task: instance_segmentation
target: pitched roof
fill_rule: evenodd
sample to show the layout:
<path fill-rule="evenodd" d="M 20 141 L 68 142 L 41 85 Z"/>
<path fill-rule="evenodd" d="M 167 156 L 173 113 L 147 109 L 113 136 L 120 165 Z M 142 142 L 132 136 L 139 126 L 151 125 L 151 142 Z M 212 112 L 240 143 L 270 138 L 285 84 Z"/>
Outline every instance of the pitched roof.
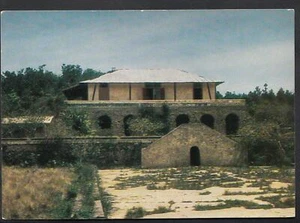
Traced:
<path fill-rule="evenodd" d="M 80 82 L 81 83 L 189 83 L 214 82 L 218 84 L 224 83 L 221 81 L 216 81 L 205 78 L 196 74 L 189 73 L 185 71 L 173 69 L 123 69 L 117 70 L 106 74 L 94 79 Z"/>

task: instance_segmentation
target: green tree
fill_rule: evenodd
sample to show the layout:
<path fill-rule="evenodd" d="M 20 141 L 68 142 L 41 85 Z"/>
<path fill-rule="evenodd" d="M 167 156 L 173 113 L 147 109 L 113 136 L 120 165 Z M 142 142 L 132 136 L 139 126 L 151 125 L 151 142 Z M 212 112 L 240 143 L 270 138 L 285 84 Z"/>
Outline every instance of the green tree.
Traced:
<path fill-rule="evenodd" d="M 61 82 L 60 82 L 62 87 L 67 87 L 72 86 L 78 84 L 81 79 L 82 72 L 83 72 L 82 68 L 78 65 L 69 65 L 63 64 L 62 67 L 62 73 Z"/>

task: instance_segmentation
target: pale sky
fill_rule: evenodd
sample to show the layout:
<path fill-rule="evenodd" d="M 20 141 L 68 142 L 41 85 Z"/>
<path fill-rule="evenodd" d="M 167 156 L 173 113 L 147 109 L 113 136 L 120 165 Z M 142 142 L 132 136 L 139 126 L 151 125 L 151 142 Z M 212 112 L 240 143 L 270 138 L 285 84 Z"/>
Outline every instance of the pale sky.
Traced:
<path fill-rule="evenodd" d="M 167 68 L 184 70 L 188 72 L 195 73 L 210 79 L 226 81 L 217 88 L 223 94 L 228 91 L 239 93 L 247 93 L 257 86 L 263 88 L 264 82 L 276 92 L 281 86 L 286 90 L 294 91 L 294 10 L 277 10 L 178 10 L 156 11 L 43 11 L 7 11 L 1 13 L 1 67 L 1 71 L 17 71 L 23 68 L 30 67 L 37 68 L 41 65 L 46 64 L 46 69 L 60 75 L 62 64 L 79 64 L 83 69 L 90 68 L 107 72 L 113 67 L 119 69 L 125 68 L 130 69 Z"/>

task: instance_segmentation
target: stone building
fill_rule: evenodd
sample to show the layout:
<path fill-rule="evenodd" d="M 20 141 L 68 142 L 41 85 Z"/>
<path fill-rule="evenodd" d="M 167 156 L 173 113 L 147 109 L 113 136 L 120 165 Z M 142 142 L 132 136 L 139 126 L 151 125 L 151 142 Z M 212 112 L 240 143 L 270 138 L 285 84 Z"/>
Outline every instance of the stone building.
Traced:
<path fill-rule="evenodd" d="M 142 150 L 142 167 L 146 168 L 161 167 L 171 167 L 190 166 L 188 165 L 197 166 L 201 165 L 208 166 L 239 166 L 244 164 L 248 154 L 243 150 L 239 148 L 237 143 L 224 135 L 203 124 L 183 124 Z"/>
<path fill-rule="evenodd" d="M 242 152 L 228 136 L 237 135 L 240 128 L 247 118 L 244 100 L 216 99 L 216 87 L 224 81 L 210 80 L 201 76 L 183 71 L 170 69 L 149 69 L 145 70 L 117 70 L 106 74 L 94 79 L 80 82 L 80 85 L 64 90 L 69 106 L 86 111 L 90 118 L 94 130 L 98 135 L 107 136 L 131 136 L 128 132 L 128 120 L 138 116 L 140 108 L 151 108 L 158 111 L 167 104 L 169 111 L 169 117 L 170 129 L 182 133 L 184 128 L 188 128 L 188 134 L 183 134 L 179 137 L 175 137 L 174 133 L 164 136 L 142 151 L 142 166 L 146 167 L 187 165 L 192 164 L 190 155 L 199 157 L 200 164 L 207 165 L 239 165 Z M 166 136 L 169 141 L 176 141 L 179 146 L 165 146 L 163 140 Z M 169 159 L 181 157 L 181 161 L 173 161 L 161 163 L 156 157 Z M 170 155 L 176 151 L 183 156 Z M 190 123 L 189 127 L 180 127 L 180 125 Z M 191 144 L 180 144 L 181 139 L 184 142 L 191 142 Z M 199 152 L 190 152 L 191 147 L 195 151 L 198 147 Z M 222 156 L 215 158 L 222 152 Z"/>

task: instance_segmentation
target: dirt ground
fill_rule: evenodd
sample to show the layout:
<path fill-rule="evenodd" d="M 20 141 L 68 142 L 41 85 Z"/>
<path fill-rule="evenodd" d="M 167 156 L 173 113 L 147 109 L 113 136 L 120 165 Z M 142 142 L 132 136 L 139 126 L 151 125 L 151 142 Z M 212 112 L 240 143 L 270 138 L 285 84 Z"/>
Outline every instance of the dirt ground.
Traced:
<path fill-rule="evenodd" d="M 214 185 L 203 189 L 178 189 L 167 187 L 165 181 L 152 182 L 156 174 L 155 170 L 147 171 L 136 169 L 110 169 L 108 170 L 99 170 L 103 189 L 112 196 L 112 210 L 109 218 L 118 219 L 123 219 L 130 208 L 137 207 L 141 207 L 150 212 L 161 206 L 168 208 L 170 207 L 170 202 L 172 202 L 171 208 L 172 212 L 145 215 L 144 218 L 219 218 L 234 217 L 238 218 L 249 217 L 295 217 L 295 207 L 279 208 L 274 207 L 266 209 L 260 208 L 252 209 L 248 209 L 244 207 L 234 207 L 216 210 L 203 210 L 199 211 L 195 210 L 195 205 L 202 205 L 206 206 L 210 205 L 215 206 L 227 200 L 238 200 L 254 202 L 259 205 L 270 205 L 271 203 L 256 198 L 265 197 L 280 196 L 285 194 L 292 183 L 282 182 L 277 179 L 269 179 L 268 190 L 264 189 L 265 185 L 256 186 L 257 180 L 253 171 L 245 177 L 226 171 L 227 176 L 233 176 L 241 182 L 240 186 L 231 187 L 229 181 L 222 184 L 211 184 Z M 216 181 L 220 182 L 223 178 L 221 177 L 219 172 L 214 173 L 209 172 L 212 182 Z M 173 176 L 181 178 L 188 184 L 187 181 L 192 180 L 194 175 L 184 176 L 177 172 Z M 170 175 L 164 174 L 168 182 L 174 180 Z M 209 170 L 195 171 L 201 177 L 201 173 L 206 174 Z M 158 188 L 154 188 L 149 189 L 149 185 L 154 185 Z M 135 182 L 128 180 L 129 179 L 135 179 Z M 271 170 L 275 173 L 278 170 Z M 203 179 L 199 178 L 199 183 Z M 151 180 L 148 176 L 152 176 Z"/>

